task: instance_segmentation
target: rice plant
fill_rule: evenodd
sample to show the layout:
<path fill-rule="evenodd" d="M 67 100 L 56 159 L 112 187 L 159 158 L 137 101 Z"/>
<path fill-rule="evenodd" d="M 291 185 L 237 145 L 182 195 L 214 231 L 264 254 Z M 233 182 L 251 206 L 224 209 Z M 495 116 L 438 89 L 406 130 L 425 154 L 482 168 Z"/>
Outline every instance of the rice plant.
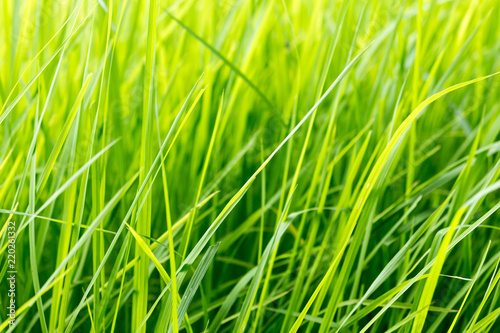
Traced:
<path fill-rule="evenodd" d="M 0 322 L 1 332 L 252 332 L 400 332 L 499 332 L 500 299 L 500 74 L 500 2 L 496 0 L 224 0 L 0 0 Z"/>

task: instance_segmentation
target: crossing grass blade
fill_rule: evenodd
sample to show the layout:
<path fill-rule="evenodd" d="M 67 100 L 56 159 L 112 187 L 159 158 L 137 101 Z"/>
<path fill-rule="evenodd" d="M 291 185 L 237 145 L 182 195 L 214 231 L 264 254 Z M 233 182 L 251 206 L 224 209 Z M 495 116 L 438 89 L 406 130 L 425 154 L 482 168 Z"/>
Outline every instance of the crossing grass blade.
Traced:
<path fill-rule="evenodd" d="M 277 226 L 274 234 L 263 253 L 249 287 L 249 289 L 246 295 L 238 318 L 235 324 L 234 332 L 243 332 L 247 329 L 247 325 L 250 315 L 251 309 L 257 293 L 257 289 L 263 274 L 265 266 L 267 265 L 271 254 L 275 252 L 278 246 L 280 240 L 284 233 L 288 228 L 291 221 L 284 221 L 292 196 L 290 196 L 287 201 Z"/>
<path fill-rule="evenodd" d="M 419 313 L 415 318 L 413 322 L 412 332 L 422 332 L 427 314 L 427 308 L 430 306 L 438 280 L 441 271 L 445 260 L 447 248 L 450 243 L 456 228 L 459 223 L 462 216 L 466 209 L 465 207 L 459 210 L 455 215 L 447 231 L 442 240 L 434 263 L 429 273 L 429 277 L 426 280 L 417 309 Z"/>

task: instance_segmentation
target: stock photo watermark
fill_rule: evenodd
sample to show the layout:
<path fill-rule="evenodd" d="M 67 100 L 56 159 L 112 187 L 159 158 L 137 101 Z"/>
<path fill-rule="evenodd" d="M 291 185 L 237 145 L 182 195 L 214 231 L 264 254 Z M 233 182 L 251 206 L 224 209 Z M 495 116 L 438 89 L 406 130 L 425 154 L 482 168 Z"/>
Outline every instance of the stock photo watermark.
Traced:
<path fill-rule="evenodd" d="M 7 226 L 8 246 L 8 263 L 7 261 L 8 268 L 7 272 L 8 294 L 7 294 L 9 301 L 7 307 L 7 315 L 8 321 L 10 326 L 14 326 L 16 322 L 16 273 L 17 275 L 16 266 L 16 225 L 15 221 L 9 221 Z"/>

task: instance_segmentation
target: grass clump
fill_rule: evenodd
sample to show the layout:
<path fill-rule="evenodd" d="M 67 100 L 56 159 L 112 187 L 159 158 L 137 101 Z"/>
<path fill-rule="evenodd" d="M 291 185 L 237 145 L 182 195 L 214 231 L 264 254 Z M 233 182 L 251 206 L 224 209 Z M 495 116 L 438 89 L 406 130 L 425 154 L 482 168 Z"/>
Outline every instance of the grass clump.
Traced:
<path fill-rule="evenodd" d="M 498 282 L 500 255 L 499 231 L 500 145 L 500 55 L 499 3 L 495 1 L 325 1 L 249 1 L 2 0 L 0 35 L 0 209 L 1 303 L 4 311 L 13 298 L 16 304 L 15 325 L 10 325 L 7 311 L 0 312 L 1 332 L 402 332 L 494 332 L 500 311 Z M 16 271 L 16 297 L 8 296 L 10 272 Z M 9 266 L 10 240 L 15 238 L 15 266 Z"/>

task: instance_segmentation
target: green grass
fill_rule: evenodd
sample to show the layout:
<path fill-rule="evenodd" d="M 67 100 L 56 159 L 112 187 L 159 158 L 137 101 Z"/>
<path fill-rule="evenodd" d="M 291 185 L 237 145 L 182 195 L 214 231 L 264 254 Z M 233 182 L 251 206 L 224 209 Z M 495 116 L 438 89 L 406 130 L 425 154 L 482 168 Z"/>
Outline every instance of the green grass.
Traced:
<path fill-rule="evenodd" d="M 496 332 L 500 313 L 500 74 L 500 1 L 428 0 L 424 1 L 275 0 L 186 1 L 130 0 L 0 0 L 0 306 L 0 332 L 308 332 L 431 332 Z M 8 320 L 9 220 L 16 223 L 16 326 L 9 326 Z"/>

